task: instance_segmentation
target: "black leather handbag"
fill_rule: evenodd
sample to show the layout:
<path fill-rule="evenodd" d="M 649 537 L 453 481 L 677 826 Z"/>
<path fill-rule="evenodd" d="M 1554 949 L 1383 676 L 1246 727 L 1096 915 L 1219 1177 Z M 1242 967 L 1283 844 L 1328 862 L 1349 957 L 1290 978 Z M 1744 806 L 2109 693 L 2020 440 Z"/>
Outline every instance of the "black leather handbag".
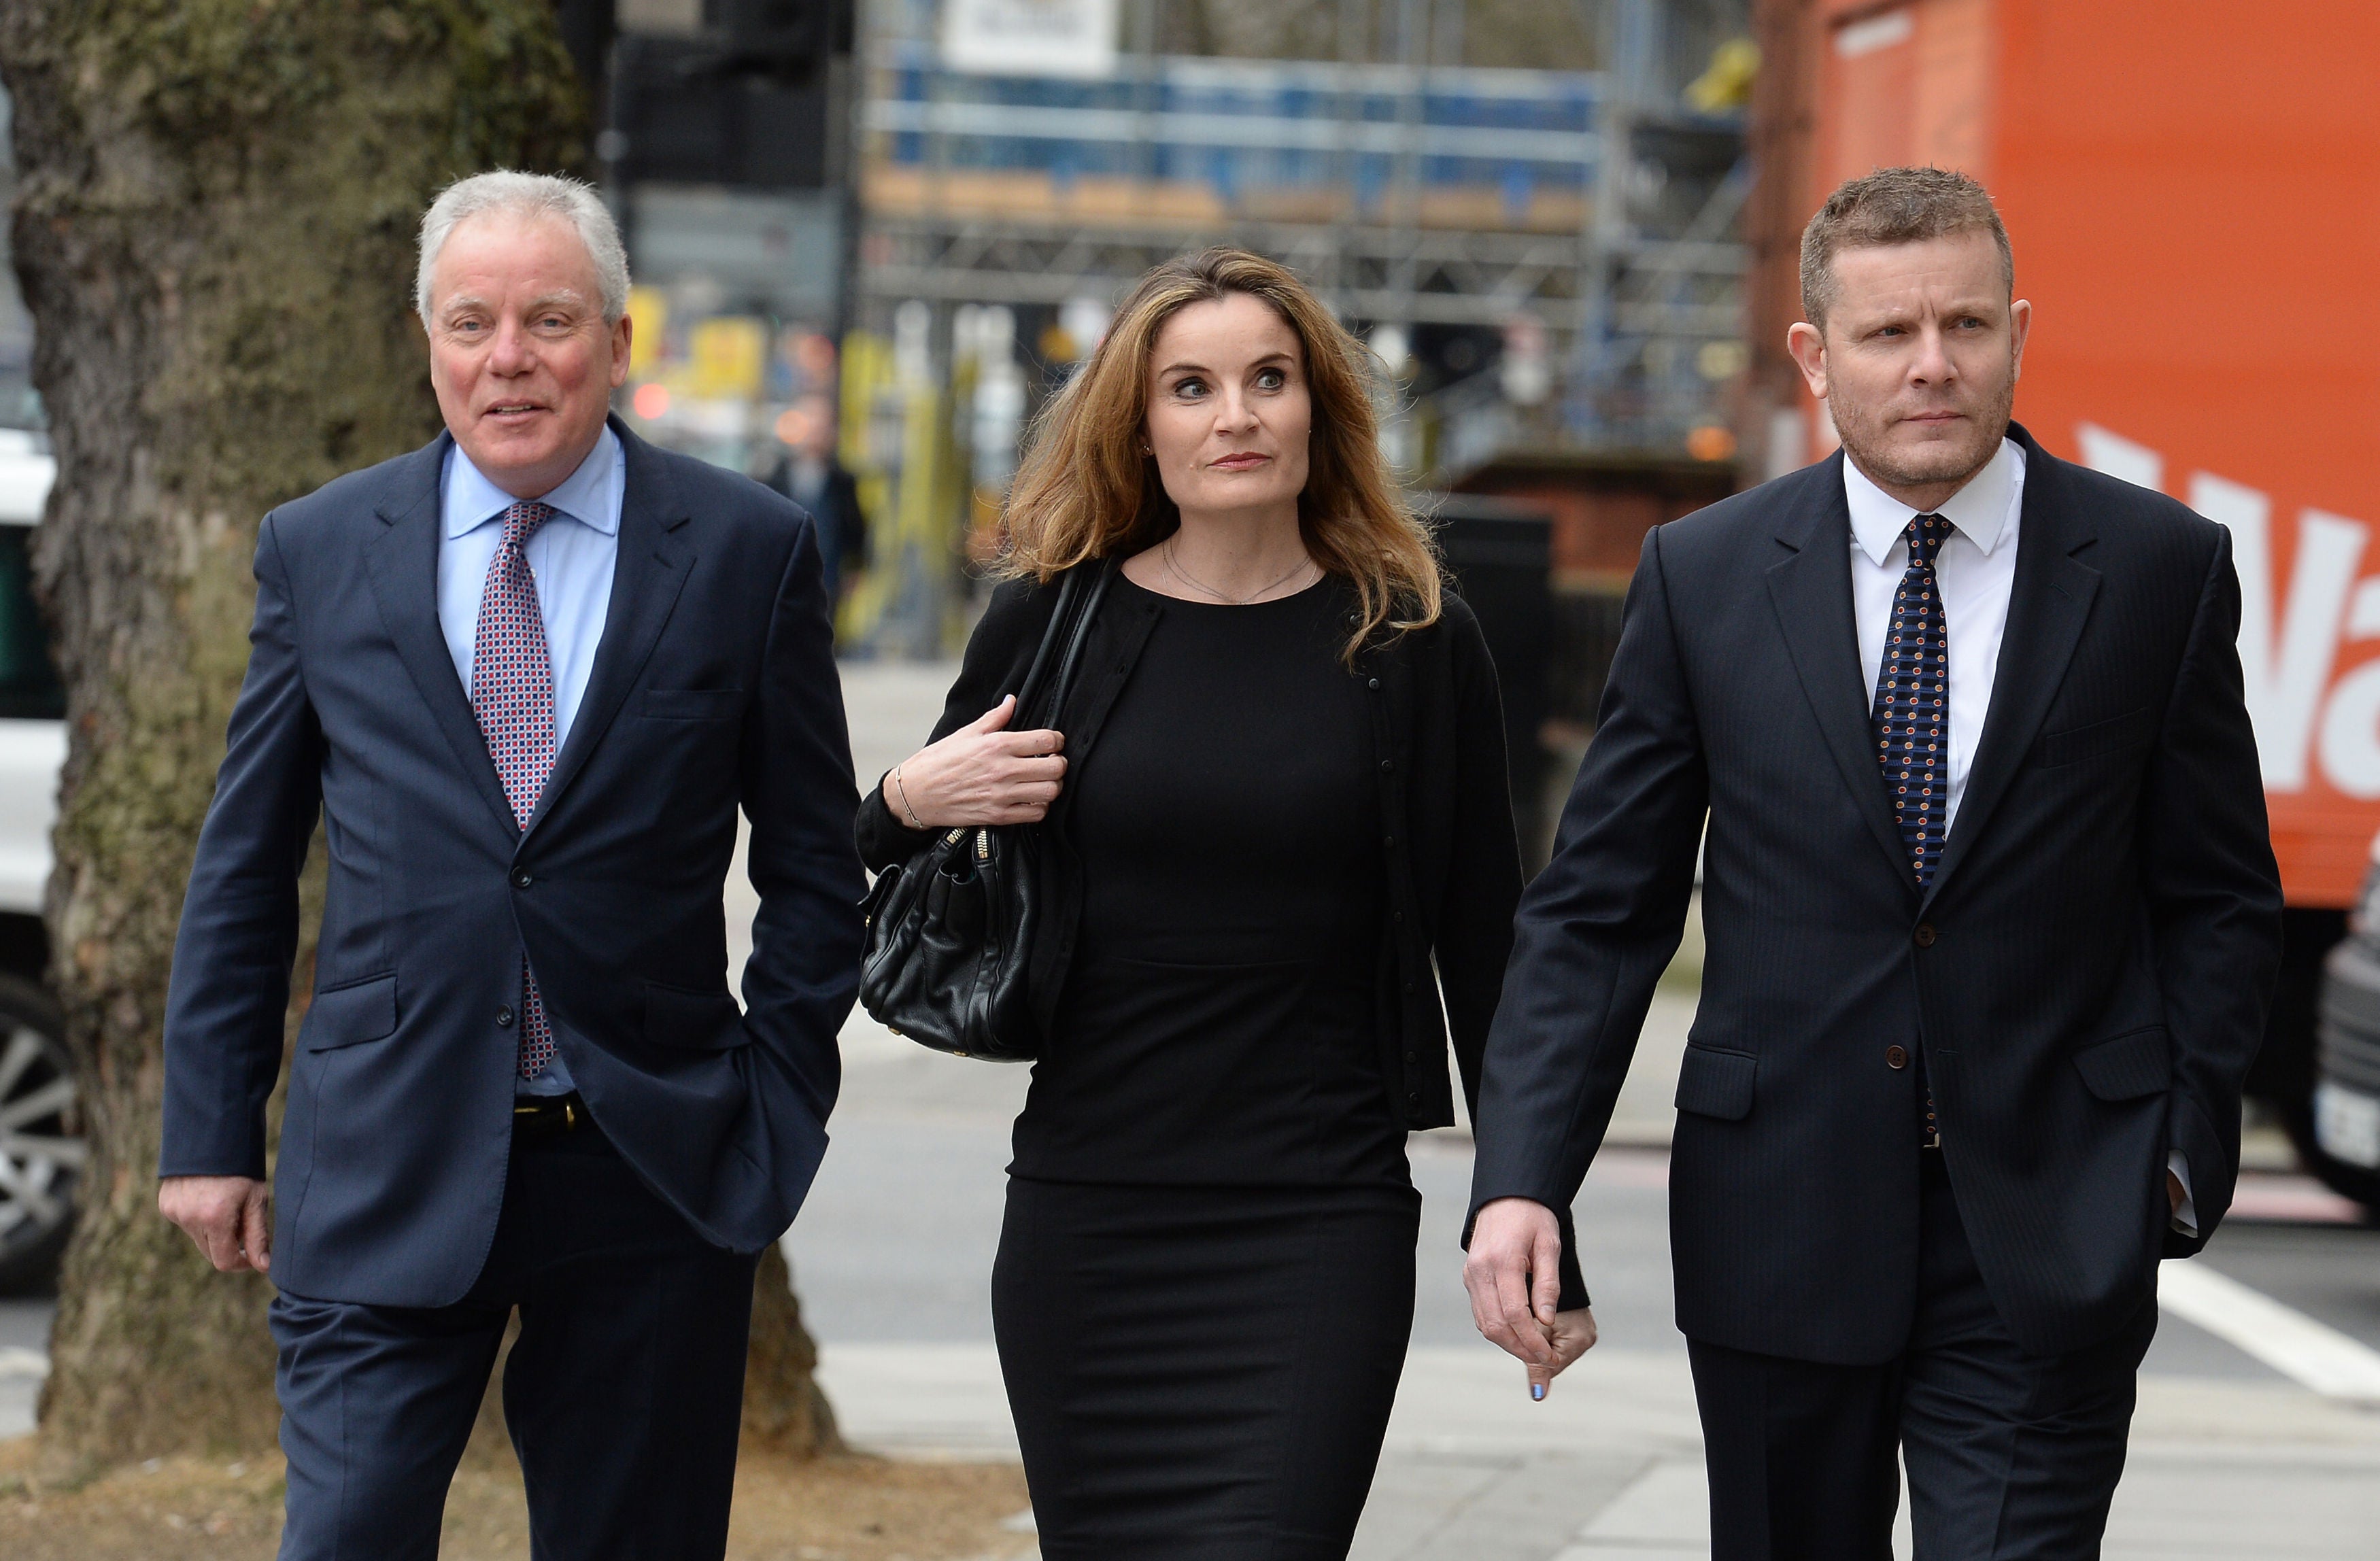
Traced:
<path fill-rule="evenodd" d="M 953 1055 L 1001 1061 L 1031 1060 L 1040 1039 L 1030 1010 L 1027 972 L 1031 943 L 1046 901 L 1038 881 L 1042 838 L 1038 824 L 952 828 L 913 858 L 879 875 L 867 902 L 868 931 L 858 998 L 867 1012 L 898 1035 Z M 1066 573 L 1048 627 L 1018 692 L 1014 731 L 1054 726 L 1083 651 L 1088 626 L 1117 564 L 1111 560 L 1081 564 Z"/>

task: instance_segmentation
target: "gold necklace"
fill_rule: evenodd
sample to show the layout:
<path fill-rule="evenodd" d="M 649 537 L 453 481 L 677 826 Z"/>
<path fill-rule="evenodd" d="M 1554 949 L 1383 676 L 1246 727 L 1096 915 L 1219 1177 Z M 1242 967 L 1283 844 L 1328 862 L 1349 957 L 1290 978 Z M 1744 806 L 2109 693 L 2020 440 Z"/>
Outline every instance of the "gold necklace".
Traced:
<path fill-rule="evenodd" d="M 1162 561 L 1167 571 L 1184 583 L 1226 605 L 1238 606 L 1254 604 L 1314 564 L 1310 556 L 1304 556 L 1285 574 L 1245 598 L 1235 599 L 1189 575 L 1176 563 L 1174 549 L 1178 533 L 1167 538 L 1162 550 Z"/>

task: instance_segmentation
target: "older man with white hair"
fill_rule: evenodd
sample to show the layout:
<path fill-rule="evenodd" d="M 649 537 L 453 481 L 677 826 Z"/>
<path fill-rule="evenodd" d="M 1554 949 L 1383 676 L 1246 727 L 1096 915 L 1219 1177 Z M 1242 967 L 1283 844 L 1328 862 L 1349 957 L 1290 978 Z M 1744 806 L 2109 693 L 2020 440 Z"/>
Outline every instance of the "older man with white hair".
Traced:
<path fill-rule="evenodd" d="M 189 886 L 168 1000 L 160 1207 L 221 1269 L 270 1271 L 288 1476 L 284 1558 L 434 1556 L 445 1491 L 515 1309 L 522 1325 L 504 1375 L 505 1415 L 526 1473 L 536 1553 L 546 1557 L 718 1557 L 725 1544 L 756 1254 L 788 1226 L 818 1166 L 839 1077 L 834 1035 L 855 993 L 862 881 L 849 835 L 856 803 L 815 529 L 805 513 L 755 482 L 646 445 L 607 414 L 628 367 L 627 266 L 614 225 L 591 189 L 563 178 L 494 172 L 450 187 L 424 218 L 417 293 L 445 431 L 426 448 L 343 478 L 264 517 L 251 656 Z M 273 1187 L 266 1186 L 266 1103 L 279 1075 L 303 858 L 319 818 L 331 860 L 312 998 L 297 1042 Z M 749 873 L 761 900 L 740 1009 L 727 988 L 722 895 L 742 812 L 750 818 Z"/>

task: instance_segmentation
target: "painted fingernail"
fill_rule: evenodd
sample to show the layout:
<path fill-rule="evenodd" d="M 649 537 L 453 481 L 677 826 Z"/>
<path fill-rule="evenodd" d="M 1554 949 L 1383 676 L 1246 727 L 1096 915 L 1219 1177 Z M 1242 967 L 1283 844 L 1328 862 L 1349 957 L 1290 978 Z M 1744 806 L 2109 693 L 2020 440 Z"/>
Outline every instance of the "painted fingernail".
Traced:
<path fill-rule="evenodd" d="M 1546 1395 L 1546 1386 L 1542 1384 L 1531 1384 L 1530 1394 L 1533 1401 L 1543 1401 Z"/>

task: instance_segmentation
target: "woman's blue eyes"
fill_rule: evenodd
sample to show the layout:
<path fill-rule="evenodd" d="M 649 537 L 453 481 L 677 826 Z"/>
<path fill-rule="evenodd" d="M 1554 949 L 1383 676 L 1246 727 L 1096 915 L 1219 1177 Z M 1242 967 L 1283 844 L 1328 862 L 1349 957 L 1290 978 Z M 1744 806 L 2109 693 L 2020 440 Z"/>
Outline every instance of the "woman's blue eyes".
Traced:
<path fill-rule="evenodd" d="M 1174 383 L 1174 394 L 1192 398 L 1206 393 L 1208 388 L 1203 380 L 1186 378 Z M 1257 376 L 1257 387 L 1265 390 L 1277 390 L 1286 385 L 1286 373 L 1278 369 L 1265 369 Z"/>

